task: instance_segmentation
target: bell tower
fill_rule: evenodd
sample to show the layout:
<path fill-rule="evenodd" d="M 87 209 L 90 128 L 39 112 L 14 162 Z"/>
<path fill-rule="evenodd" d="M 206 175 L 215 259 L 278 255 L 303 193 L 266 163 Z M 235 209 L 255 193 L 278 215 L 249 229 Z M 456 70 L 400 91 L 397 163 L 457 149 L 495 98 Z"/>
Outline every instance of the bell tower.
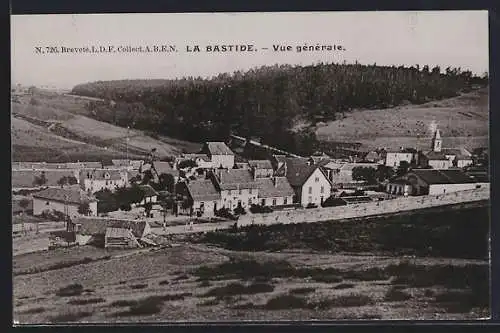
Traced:
<path fill-rule="evenodd" d="M 432 148 L 434 152 L 441 152 L 442 145 L 442 141 L 439 128 L 438 130 L 437 128 L 432 139 Z"/>

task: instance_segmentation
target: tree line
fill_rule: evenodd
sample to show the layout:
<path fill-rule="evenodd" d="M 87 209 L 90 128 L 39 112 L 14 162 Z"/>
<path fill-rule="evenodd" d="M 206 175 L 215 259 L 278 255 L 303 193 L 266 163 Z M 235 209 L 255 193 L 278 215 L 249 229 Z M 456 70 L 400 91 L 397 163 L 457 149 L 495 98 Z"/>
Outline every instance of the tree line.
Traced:
<path fill-rule="evenodd" d="M 262 142 L 300 152 L 310 152 L 316 148 L 317 142 L 311 128 L 306 126 L 299 131 L 293 129 L 299 122 L 312 125 L 319 121 L 335 120 L 344 113 L 353 109 L 366 108 L 371 109 L 392 107 L 406 103 L 419 103 L 451 97 L 470 90 L 474 85 L 487 85 L 488 76 L 478 77 L 467 71 L 449 67 L 442 71 L 440 67 L 418 66 L 385 66 L 353 64 L 328 64 L 320 63 L 309 66 L 297 66 L 285 65 L 265 66 L 244 72 L 225 73 L 208 79 L 190 77 L 176 80 L 135 80 L 101 81 L 77 85 L 72 90 L 73 94 L 100 98 L 105 101 L 92 101 L 88 103 L 89 112 L 97 119 L 118 125 L 156 132 L 164 135 L 198 142 L 225 139 L 232 132 L 246 137 L 253 136 L 259 137 Z"/>

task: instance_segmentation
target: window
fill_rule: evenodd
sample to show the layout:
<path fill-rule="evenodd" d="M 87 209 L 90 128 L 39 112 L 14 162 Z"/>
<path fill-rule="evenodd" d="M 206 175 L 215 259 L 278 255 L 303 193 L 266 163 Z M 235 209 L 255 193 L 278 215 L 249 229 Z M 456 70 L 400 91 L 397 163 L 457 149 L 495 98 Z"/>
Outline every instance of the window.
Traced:
<path fill-rule="evenodd" d="M 276 202 L 276 198 L 273 198 L 272 202 L 273 206 L 276 206 L 277 200 Z"/>
<path fill-rule="evenodd" d="M 312 203 L 312 198 L 310 195 L 308 198 L 308 203 Z"/>
<path fill-rule="evenodd" d="M 262 199 L 261 201 L 261 205 L 264 206 L 265 206 L 266 202 L 266 199 Z"/>
<path fill-rule="evenodd" d="M 324 193 L 324 186 L 321 186 L 320 191 L 320 193 Z"/>
<path fill-rule="evenodd" d="M 476 188 L 477 189 L 481 188 L 481 185 L 477 185 L 475 186 Z"/>
<path fill-rule="evenodd" d="M 308 190 L 308 194 L 312 194 L 312 187 L 309 187 Z"/>
<path fill-rule="evenodd" d="M 50 205 L 50 202 L 48 201 L 47 200 L 46 205 Z"/>
<path fill-rule="evenodd" d="M 249 194 L 252 194 L 252 189 L 250 187 L 249 191 Z"/>
<path fill-rule="evenodd" d="M 286 196 L 284 199 L 284 205 L 287 205 L 287 201 L 288 201 Z"/>
<path fill-rule="evenodd" d="M 239 190 L 238 194 L 241 195 L 242 193 L 242 189 L 239 189 Z"/>
<path fill-rule="evenodd" d="M 251 205 L 252 203 L 252 198 L 249 198 L 248 201 L 248 205 Z"/>
<path fill-rule="evenodd" d="M 319 177 L 315 177 L 315 182 L 319 182 Z"/>

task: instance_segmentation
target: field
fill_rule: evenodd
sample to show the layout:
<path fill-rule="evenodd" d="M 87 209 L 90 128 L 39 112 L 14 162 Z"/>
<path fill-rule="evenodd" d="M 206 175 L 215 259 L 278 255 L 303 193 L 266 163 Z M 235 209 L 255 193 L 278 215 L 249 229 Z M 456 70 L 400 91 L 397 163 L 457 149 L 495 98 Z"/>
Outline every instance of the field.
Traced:
<path fill-rule="evenodd" d="M 157 153 L 160 158 L 174 155 L 183 151 L 194 151 L 198 149 L 199 145 L 166 137 L 158 137 L 152 138 L 142 131 L 126 129 L 89 118 L 89 113 L 85 108 L 86 100 L 65 95 L 39 94 L 12 104 L 12 116 L 11 131 L 14 160 L 61 160 L 74 159 L 125 158 L 127 149 L 126 138 L 129 137 L 128 152 L 130 157 L 143 157 L 153 148 L 157 148 Z"/>
<path fill-rule="evenodd" d="M 197 321 L 214 320 L 406 319 L 467 319 L 489 317 L 489 262 L 484 257 L 488 220 L 476 208 L 464 216 L 479 229 L 476 236 L 454 215 L 432 228 L 432 221 L 421 226 L 427 219 L 380 221 L 382 228 L 373 223 L 358 222 L 357 228 L 340 224 L 329 229 L 316 224 L 310 224 L 304 229 L 293 229 L 288 233 L 270 228 L 257 229 L 257 234 L 268 239 L 262 243 L 265 248 L 236 249 L 222 243 L 204 241 L 200 234 L 197 241 L 191 236 L 168 237 L 171 247 L 122 251 L 108 251 L 87 246 L 14 256 L 14 319 L 21 323 Z M 381 232 L 399 234 L 401 239 L 414 240 L 433 234 L 448 248 L 464 248 L 462 240 L 468 234 L 471 242 L 468 252 L 438 249 L 423 251 L 398 251 L 389 247 L 396 244 L 390 236 L 373 243 L 379 250 L 364 247 L 373 237 Z M 293 243 L 302 240 L 302 245 L 291 249 L 272 249 L 272 244 L 281 237 Z M 351 240 L 350 247 L 327 246 L 329 238 L 340 244 L 347 239 Z M 322 247 L 314 248 L 310 243 L 318 243 L 320 238 L 325 241 Z M 418 245 L 415 241 L 409 241 L 407 247 Z M 339 234 L 339 228 L 346 228 L 345 234 Z M 386 228 L 392 223 L 392 231 Z M 318 239 L 310 241 L 314 234 Z"/>
<path fill-rule="evenodd" d="M 430 137 L 429 126 L 432 121 L 436 122 L 440 128 L 444 147 L 456 147 L 463 146 L 470 149 L 488 145 L 489 121 L 488 90 L 477 90 L 454 98 L 417 105 L 410 105 L 387 109 L 369 110 L 356 110 L 345 114 L 344 118 L 318 126 L 316 133 L 320 140 L 355 142 L 360 142 L 368 149 L 383 147 L 396 149 L 401 146 L 416 147 L 423 149 L 430 149 Z"/>

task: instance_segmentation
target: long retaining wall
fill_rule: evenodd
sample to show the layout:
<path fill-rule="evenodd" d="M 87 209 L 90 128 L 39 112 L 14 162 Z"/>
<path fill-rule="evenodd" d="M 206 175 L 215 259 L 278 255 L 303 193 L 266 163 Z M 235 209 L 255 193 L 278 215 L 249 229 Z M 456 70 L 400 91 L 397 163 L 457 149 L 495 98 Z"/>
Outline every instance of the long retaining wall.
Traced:
<path fill-rule="evenodd" d="M 403 197 L 395 199 L 342 206 L 323 208 L 304 209 L 289 211 L 274 212 L 266 214 L 256 214 L 241 216 L 238 221 L 238 226 L 242 226 L 254 224 L 268 225 L 279 223 L 287 224 L 292 223 L 307 223 L 354 218 L 388 214 L 400 212 L 468 202 L 482 201 L 490 199 L 490 192 L 489 188 L 483 188 L 479 189 L 437 195 L 432 195 L 413 197 Z"/>
<path fill-rule="evenodd" d="M 489 188 L 480 188 L 482 189 L 463 191 L 439 195 L 411 197 L 405 197 L 389 200 L 349 205 L 336 207 L 308 209 L 301 209 L 285 211 L 278 211 L 266 214 L 255 214 L 240 216 L 237 222 L 237 226 L 255 225 L 270 225 L 280 223 L 286 224 L 295 223 L 309 223 L 340 220 L 354 218 L 376 216 L 414 210 L 443 206 L 464 203 L 477 202 L 491 199 Z M 224 222 L 171 226 L 157 232 L 167 234 L 180 234 L 206 232 L 230 228 L 234 225 L 235 221 L 224 221 Z"/>

